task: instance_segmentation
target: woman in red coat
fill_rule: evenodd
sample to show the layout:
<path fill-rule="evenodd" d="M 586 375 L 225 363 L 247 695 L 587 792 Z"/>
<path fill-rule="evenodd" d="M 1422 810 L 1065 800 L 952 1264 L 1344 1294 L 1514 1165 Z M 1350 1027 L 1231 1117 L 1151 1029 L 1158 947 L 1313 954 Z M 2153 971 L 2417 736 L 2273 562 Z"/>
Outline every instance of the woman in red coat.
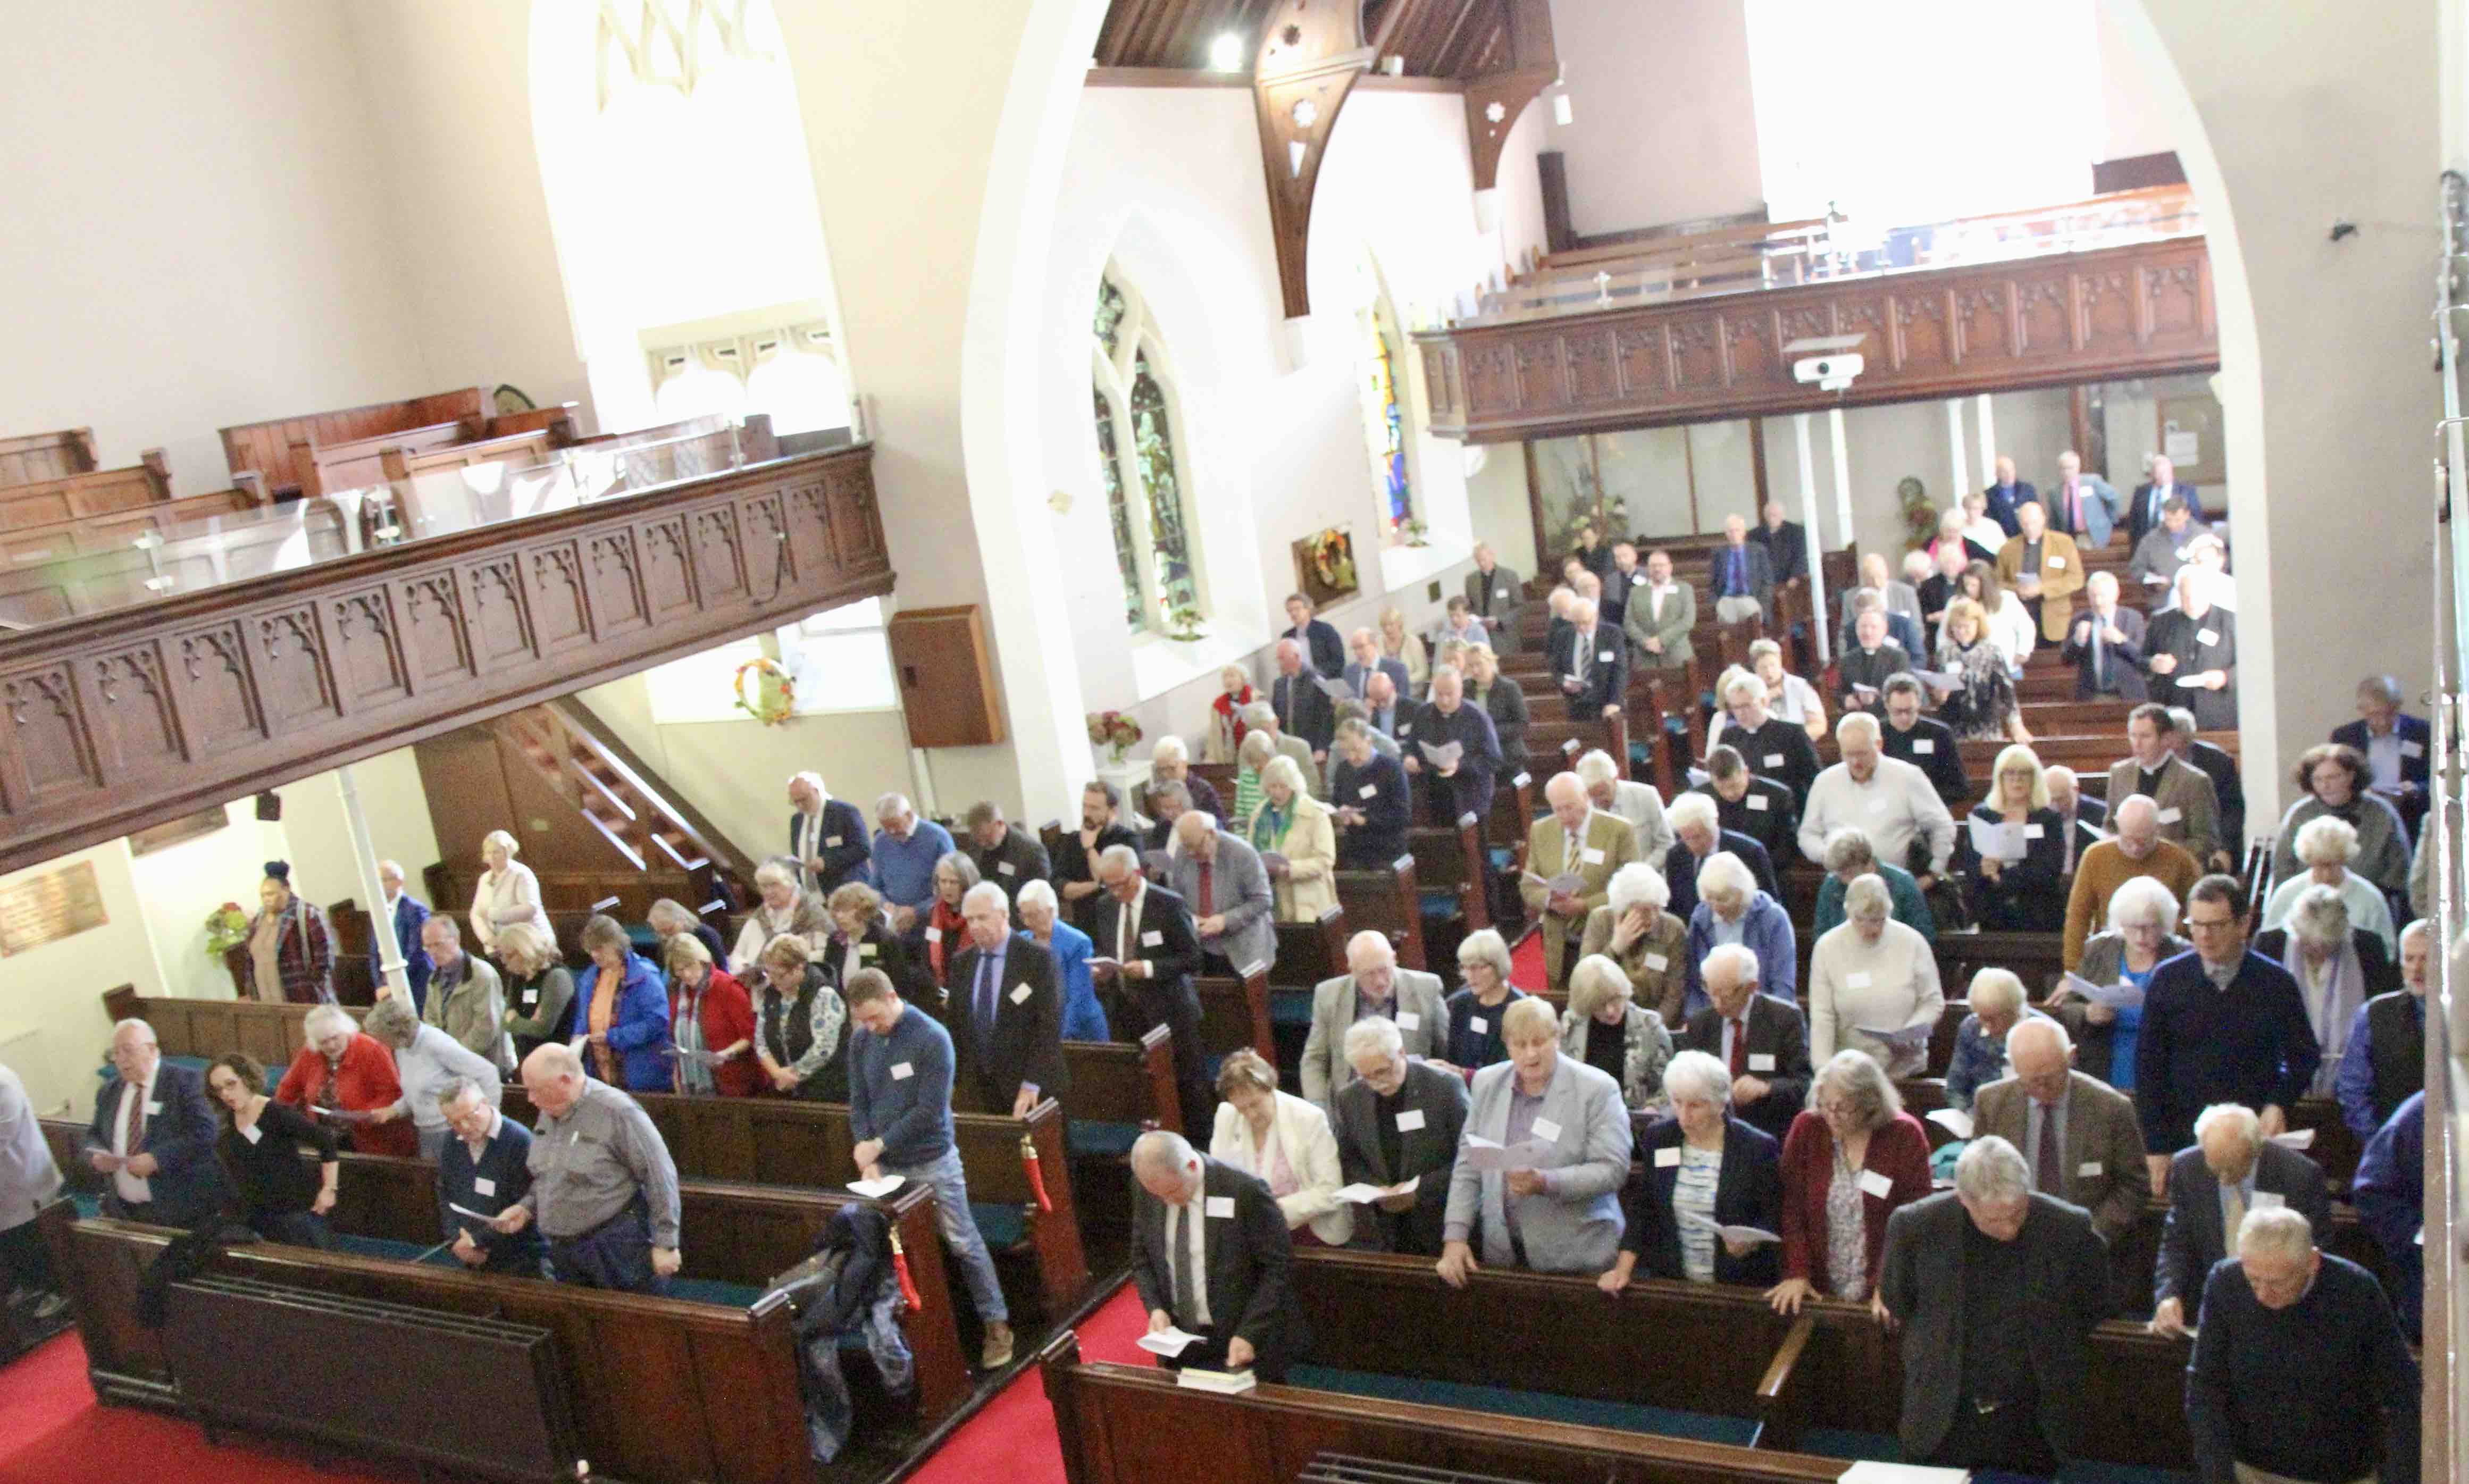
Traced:
<path fill-rule="evenodd" d="M 754 1055 L 755 1019 L 749 992 L 738 980 L 714 966 L 709 950 L 699 938 L 683 933 L 670 939 L 664 955 L 669 976 L 670 1025 L 674 1043 L 674 1091 L 682 1094 L 753 1096 L 761 1086 L 761 1072 Z"/>
<path fill-rule="evenodd" d="M 359 1030 L 350 1014 L 330 1003 L 312 1009 L 303 1022 L 307 1044 L 287 1070 L 274 1092 L 275 1100 L 302 1109 L 318 1108 L 344 1115 L 392 1107 L 404 1097 L 391 1051 Z M 418 1154 L 416 1129 L 409 1119 L 381 1123 L 328 1116 L 320 1120 L 339 1134 L 348 1134 L 350 1148 L 360 1153 L 412 1157 Z"/>
<path fill-rule="evenodd" d="M 1794 1314 L 1811 1292 L 1856 1301 L 1875 1300 L 1888 1218 L 1895 1210 L 1931 1193 L 1928 1141 L 1921 1124 L 1902 1109 L 1901 1099 L 1881 1067 L 1863 1051 L 1845 1049 L 1821 1066 L 1812 1081 L 1809 1109 L 1798 1114 L 1788 1129 L 1782 1155 L 1784 1280 L 1766 1293 L 1777 1312 Z"/>

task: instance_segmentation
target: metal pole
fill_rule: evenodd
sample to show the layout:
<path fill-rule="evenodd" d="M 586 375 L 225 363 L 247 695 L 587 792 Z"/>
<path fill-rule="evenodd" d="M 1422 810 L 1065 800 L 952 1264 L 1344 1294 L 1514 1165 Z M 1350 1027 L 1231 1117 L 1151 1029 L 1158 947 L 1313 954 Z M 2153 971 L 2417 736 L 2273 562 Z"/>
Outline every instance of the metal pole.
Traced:
<path fill-rule="evenodd" d="M 1811 616 L 1821 668 L 1831 661 L 1831 637 L 1833 626 L 1828 619 L 1822 556 L 1827 547 L 1822 536 L 1817 500 L 1809 413 L 1794 414 L 1794 429 L 1802 505 L 1809 560 Z M 1839 533 L 1848 544 L 1849 528 L 1845 525 Z"/>
<path fill-rule="evenodd" d="M 353 844 L 353 854 L 369 908 L 373 939 L 377 947 L 384 984 L 379 993 L 409 995 L 406 969 L 378 875 L 378 858 L 358 795 L 353 771 L 348 764 L 335 770 Z"/>
<path fill-rule="evenodd" d="M 1850 550 L 1855 545 L 1847 436 L 1843 410 L 1839 406 L 1829 410 L 1835 499 L 1839 528 L 1845 547 Z"/>

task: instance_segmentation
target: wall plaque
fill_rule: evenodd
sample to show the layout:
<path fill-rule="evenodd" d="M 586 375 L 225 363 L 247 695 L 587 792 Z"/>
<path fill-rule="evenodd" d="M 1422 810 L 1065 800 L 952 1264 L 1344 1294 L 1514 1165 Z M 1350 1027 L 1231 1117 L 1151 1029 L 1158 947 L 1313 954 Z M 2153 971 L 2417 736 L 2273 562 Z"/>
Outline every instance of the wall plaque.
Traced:
<path fill-rule="evenodd" d="M 0 955 L 12 955 L 104 925 L 107 920 L 93 865 L 89 860 L 67 868 L 34 874 L 0 888 Z"/>

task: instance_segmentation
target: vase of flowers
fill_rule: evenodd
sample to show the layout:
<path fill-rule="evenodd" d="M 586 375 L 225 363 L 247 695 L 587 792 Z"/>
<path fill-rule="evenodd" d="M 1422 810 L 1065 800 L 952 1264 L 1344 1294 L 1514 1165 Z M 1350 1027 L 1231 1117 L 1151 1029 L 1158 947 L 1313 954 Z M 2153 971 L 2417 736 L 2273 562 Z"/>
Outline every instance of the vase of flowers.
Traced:
<path fill-rule="evenodd" d="M 249 930 L 249 917 L 238 903 L 227 901 L 209 915 L 205 920 L 206 951 L 212 962 L 220 963 L 228 950 L 246 941 Z"/>
<path fill-rule="evenodd" d="M 1200 613 L 1196 607 L 1186 604 L 1174 607 L 1165 614 L 1166 630 L 1163 638 L 1175 642 L 1194 642 L 1206 637 Z"/>
<path fill-rule="evenodd" d="M 1142 739 L 1143 733 L 1138 723 L 1119 709 L 1089 713 L 1086 719 L 1088 736 L 1093 744 L 1109 747 L 1112 763 L 1119 765 L 1124 761 L 1128 749 Z"/>

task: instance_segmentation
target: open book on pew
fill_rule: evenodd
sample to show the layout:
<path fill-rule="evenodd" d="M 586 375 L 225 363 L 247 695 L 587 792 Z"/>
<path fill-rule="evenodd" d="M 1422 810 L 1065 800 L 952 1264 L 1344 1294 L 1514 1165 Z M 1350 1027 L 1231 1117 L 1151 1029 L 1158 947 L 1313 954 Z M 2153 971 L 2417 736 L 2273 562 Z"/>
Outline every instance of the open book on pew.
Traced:
<path fill-rule="evenodd" d="M 1183 1367 L 1176 1374 L 1177 1385 L 1227 1394 L 1237 1394 L 1253 1390 L 1258 1384 L 1256 1374 L 1250 1369 L 1223 1370 L 1195 1365 Z"/>
<path fill-rule="evenodd" d="M 1359 1182 L 1346 1186 L 1335 1192 L 1335 1199 L 1345 1202 L 1369 1205 L 1389 1197 L 1412 1194 L 1419 1187 L 1419 1176 L 1396 1185 L 1385 1187 Z"/>
<path fill-rule="evenodd" d="M 2072 992 L 2090 1002 L 2119 1009 L 2134 1009 L 2142 1007 L 2145 997 L 2145 991 L 2128 981 L 2107 985 L 2096 985 L 2069 971 L 2065 977 L 2061 992 Z"/>

